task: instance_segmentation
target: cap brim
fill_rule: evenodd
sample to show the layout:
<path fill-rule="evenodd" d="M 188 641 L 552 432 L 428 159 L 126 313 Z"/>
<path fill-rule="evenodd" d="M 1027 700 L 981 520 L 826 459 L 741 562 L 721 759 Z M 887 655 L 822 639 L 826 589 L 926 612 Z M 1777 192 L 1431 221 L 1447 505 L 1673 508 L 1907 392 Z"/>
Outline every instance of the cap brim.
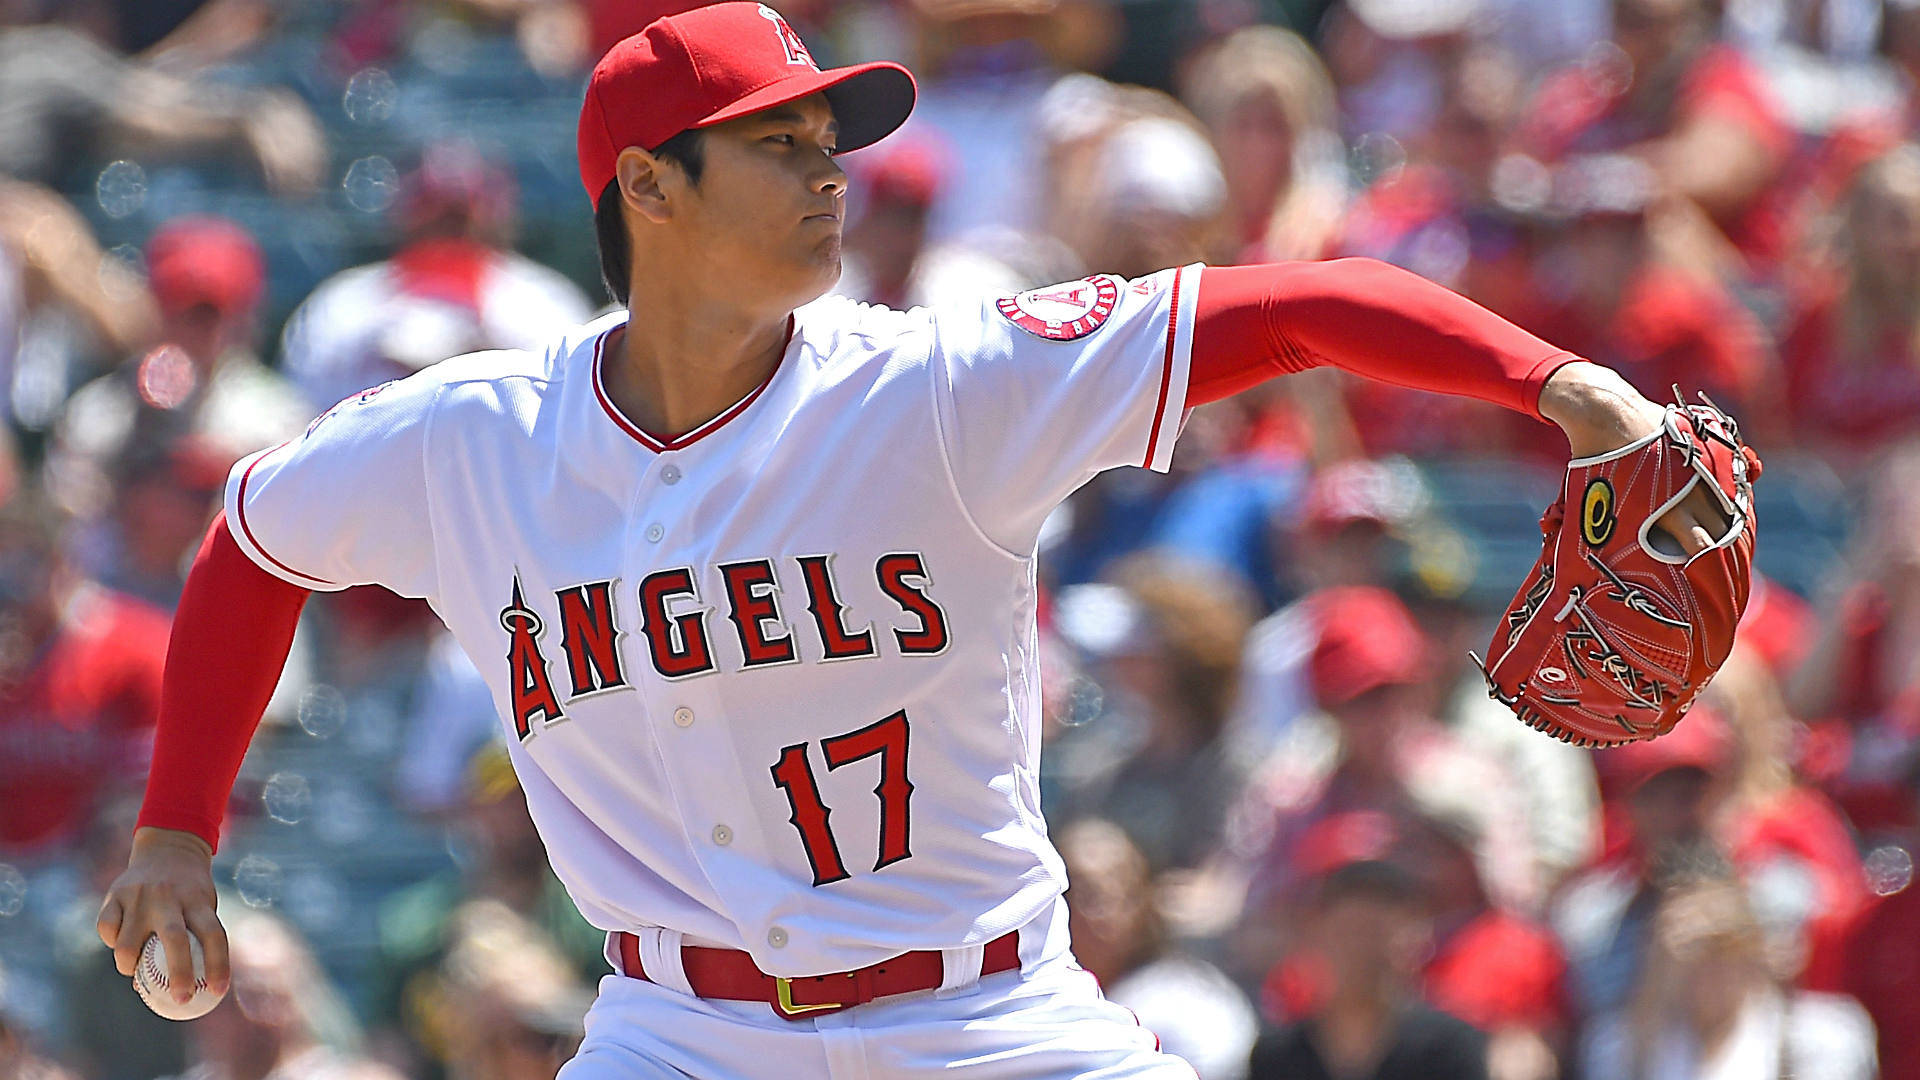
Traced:
<path fill-rule="evenodd" d="M 769 84 L 699 121 L 693 127 L 708 127 L 823 92 L 833 110 L 838 129 L 837 153 L 844 153 L 873 144 L 900 127 L 911 113 L 916 97 L 916 85 L 910 73 L 901 65 L 882 61 L 801 74 Z"/>

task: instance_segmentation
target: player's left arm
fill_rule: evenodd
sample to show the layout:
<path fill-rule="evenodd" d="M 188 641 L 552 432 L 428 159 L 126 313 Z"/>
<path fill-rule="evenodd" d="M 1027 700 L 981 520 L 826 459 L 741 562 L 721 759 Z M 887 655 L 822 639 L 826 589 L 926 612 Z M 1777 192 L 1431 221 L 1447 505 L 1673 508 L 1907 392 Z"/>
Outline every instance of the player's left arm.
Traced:
<path fill-rule="evenodd" d="M 1659 428 L 1665 410 L 1644 397 L 1616 372 L 1555 347 L 1471 301 L 1405 270 L 1369 258 L 1206 269 L 1200 280 L 1185 405 L 1189 408 L 1223 398 L 1279 375 L 1327 365 L 1400 386 L 1478 398 L 1557 424 L 1567 435 L 1573 457 L 1593 456 L 1623 446 Z M 1724 519 L 1710 496 L 1700 489 L 1659 522 L 1691 552 L 1706 547 L 1725 530 Z"/>

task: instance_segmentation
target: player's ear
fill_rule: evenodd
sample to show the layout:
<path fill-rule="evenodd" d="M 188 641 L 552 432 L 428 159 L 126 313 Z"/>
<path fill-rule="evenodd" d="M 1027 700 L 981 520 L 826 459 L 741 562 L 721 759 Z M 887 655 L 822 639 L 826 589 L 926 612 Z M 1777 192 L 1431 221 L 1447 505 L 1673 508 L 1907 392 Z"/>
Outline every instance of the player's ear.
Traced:
<path fill-rule="evenodd" d="M 640 147 L 626 147 L 616 157 L 616 177 L 624 203 L 647 221 L 663 223 L 670 219 L 673 210 L 664 183 L 672 171 L 666 162 Z"/>

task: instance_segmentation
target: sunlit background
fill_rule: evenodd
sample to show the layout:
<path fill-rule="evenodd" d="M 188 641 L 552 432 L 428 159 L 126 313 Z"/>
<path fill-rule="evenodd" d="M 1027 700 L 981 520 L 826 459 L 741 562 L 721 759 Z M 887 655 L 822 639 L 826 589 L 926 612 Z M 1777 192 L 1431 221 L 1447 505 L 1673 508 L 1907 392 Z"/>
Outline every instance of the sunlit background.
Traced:
<path fill-rule="evenodd" d="M 1430 276 L 1666 399 L 1674 383 L 1712 395 L 1761 451 L 1759 584 L 1739 648 L 1699 710 L 1661 741 L 1597 755 L 1553 744 L 1488 702 L 1468 662 L 1534 555 L 1565 448 L 1556 431 L 1511 413 L 1310 371 L 1197 412 L 1167 474 L 1106 473 L 1066 503 L 1044 533 L 1048 820 L 1071 868 L 1078 957 L 1206 1080 L 1330 1074 L 1513 1080 L 1920 1076 L 1920 632 L 1920 72 L 1920 5 L 1907 0 L 802 0 L 782 8 L 823 64 L 892 57 L 920 77 L 917 115 L 896 137 L 844 159 L 854 183 L 842 293 L 896 307 L 1010 292 L 1100 271 L 1135 277 L 1171 265 L 1373 255 Z M 100 891 L 124 863 L 145 769 L 171 607 L 233 460 L 294 435 L 334 401 L 463 351 L 537 345 L 605 305 L 573 136 L 586 71 L 604 48 L 668 9 L 639 0 L 0 0 L 0 1078 L 547 1078 L 570 1053 L 605 960 L 548 869 L 503 753 L 485 685 L 426 607 L 369 587 L 315 597 L 234 795 L 216 872 L 235 949 L 235 993 L 205 1020 L 175 1026 L 145 1011 L 92 931 Z"/>

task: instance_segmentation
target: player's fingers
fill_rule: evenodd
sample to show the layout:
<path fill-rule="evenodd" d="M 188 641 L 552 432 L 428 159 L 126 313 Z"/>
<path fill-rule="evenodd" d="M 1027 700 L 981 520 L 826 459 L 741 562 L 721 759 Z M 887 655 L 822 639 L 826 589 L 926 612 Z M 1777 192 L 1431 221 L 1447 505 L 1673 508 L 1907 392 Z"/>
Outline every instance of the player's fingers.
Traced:
<path fill-rule="evenodd" d="M 1679 544 L 1683 552 L 1690 556 L 1708 548 L 1731 527 L 1731 520 L 1713 497 L 1702 488 L 1697 488 L 1684 499 L 1655 522 L 1656 526 L 1669 535 Z"/>
<path fill-rule="evenodd" d="M 229 976 L 229 947 L 224 928 L 214 911 L 209 908 L 195 908 L 187 914 L 187 926 L 202 947 L 205 979 L 210 991 L 217 995 L 226 993 Z"/>
<path fill-rule="evenodd" d="M 96 930 L 103 944 L 110 949 L 114 948 L 122 925 L 124 908 L 122 902 L 111 893 L 105 898 L 96 923 Z"/>
<path fill-rule="evenodd" d="M 142 900 L 137 893 L 122 901 L 123 909 L 119 930 L 112 947 L 117 970 L 123 975 L 132 976 L 138 963 L 138 958 L 146 939 L 151 933 L 151 921 L 147 916 Z"/>
<path fill-rule="evenodd" d="M 165 967 L 170 994 L 175 1001 L 184 1003 L 192 997 L 195 983 L 189 934 L 184 921 L 177 909 L 163 920 L 156 930 L 165 952 Z"/>

